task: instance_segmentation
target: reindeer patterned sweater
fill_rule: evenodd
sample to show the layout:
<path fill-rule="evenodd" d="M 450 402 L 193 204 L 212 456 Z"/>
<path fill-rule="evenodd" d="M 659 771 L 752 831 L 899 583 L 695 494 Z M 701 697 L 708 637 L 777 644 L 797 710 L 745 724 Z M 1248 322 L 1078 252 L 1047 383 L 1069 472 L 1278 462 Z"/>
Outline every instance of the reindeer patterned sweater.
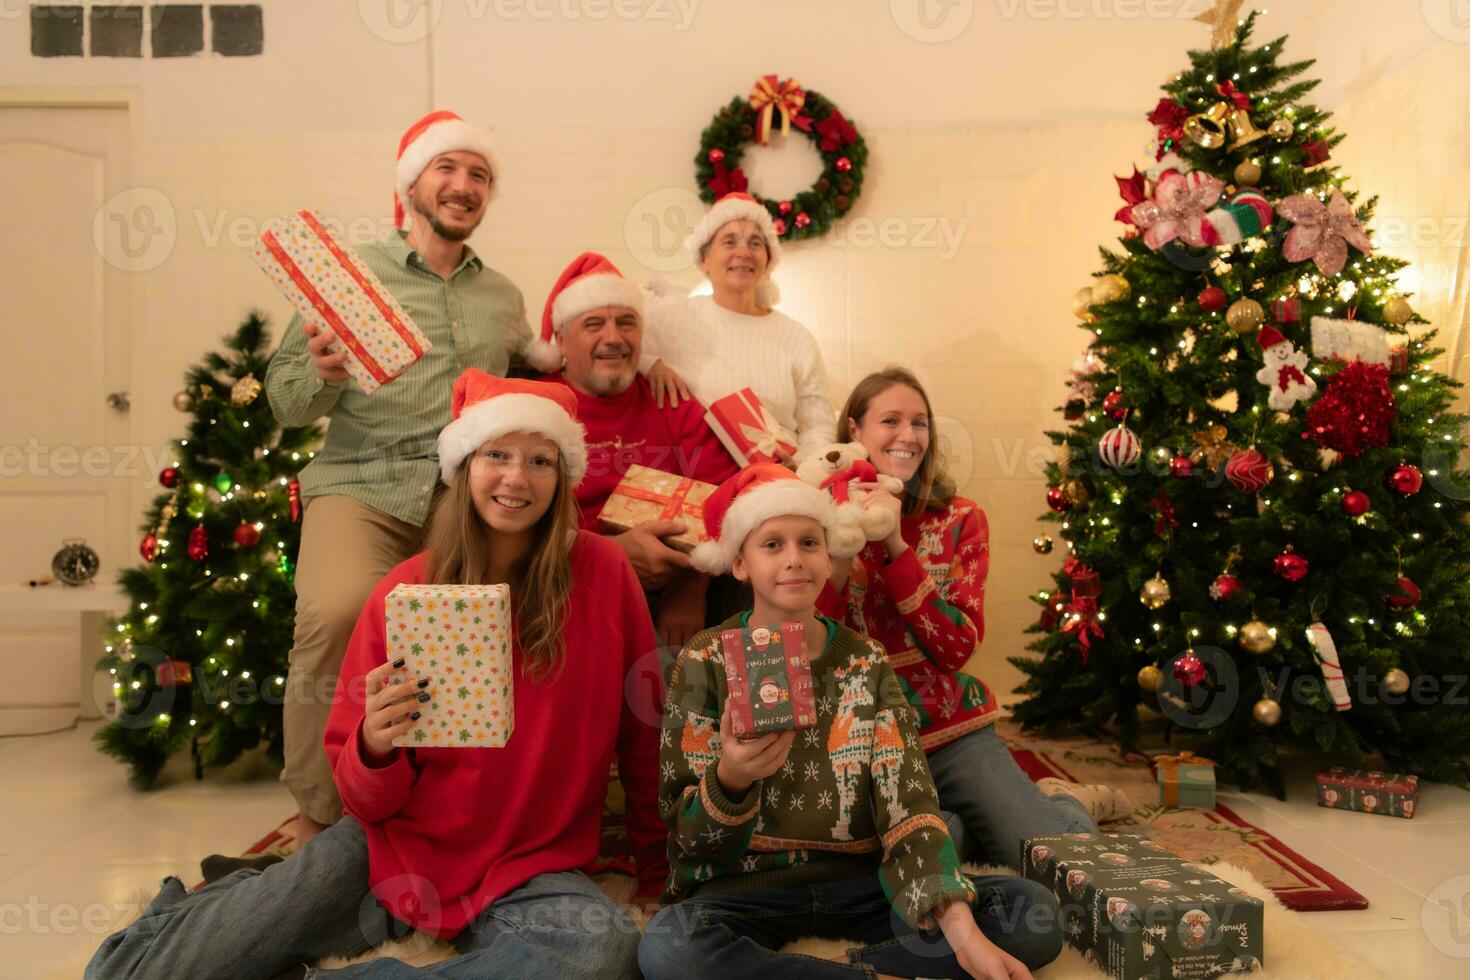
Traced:
<path fill-rule="evenodd" d="M 810 663 L 818 719 L 816 727 L 799 732 L 780 771 L 752 785 L 740 800 L 728 797 L 715 774 L 721 749 L 719 723 L 727 693 L 719 631 L 746 625 L 749 611 L 695 636 L 680 654 L 670 679 L 660 751 L 660 809 L 671 831 L 668 844 L 671 873 L 662 898 L 670 903 L 700 892 L 773 889 L 876 875 L 894 908 L 911 926 L 926 928 L 936 907 L 951 900 L 973 901 L 973 886 L 963 873 L 939 810 L 935 790 L 909 705 L 880 645 L 825 617 L 828 636 L 822 655 Z"/>

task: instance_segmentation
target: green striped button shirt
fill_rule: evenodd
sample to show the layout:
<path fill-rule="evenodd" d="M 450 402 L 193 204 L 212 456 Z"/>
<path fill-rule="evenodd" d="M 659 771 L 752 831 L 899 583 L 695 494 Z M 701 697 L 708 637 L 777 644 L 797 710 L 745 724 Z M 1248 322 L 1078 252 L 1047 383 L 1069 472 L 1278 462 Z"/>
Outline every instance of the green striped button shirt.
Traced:
<path fill-rule="evenodd" d="M 324 445 L 300 474 L 303 498 L 337 493 L 350 496 L 400 520 L 422 527 L 426 520 L 438 476 L 437 436 L 449 420 L 453 382 L 471 366 L 504 377 L 513 356 L 531 335 L 522 294 L 508 278 L 489 268 L 467 246 L 461 263 L 447 281 L 440 278 L 406 242 L 401 231 L 357 248 L 359 255 L 432 343 L 432 348 L 392 382 L 367 395 L 354 382 L 328 383 L 319 378 L 307 351 L 303 317 L 294 315 L 270 364 L 265 387 L 274 414 L 284 426 L 304 426 L 328 415 L 330 421 Z"/>

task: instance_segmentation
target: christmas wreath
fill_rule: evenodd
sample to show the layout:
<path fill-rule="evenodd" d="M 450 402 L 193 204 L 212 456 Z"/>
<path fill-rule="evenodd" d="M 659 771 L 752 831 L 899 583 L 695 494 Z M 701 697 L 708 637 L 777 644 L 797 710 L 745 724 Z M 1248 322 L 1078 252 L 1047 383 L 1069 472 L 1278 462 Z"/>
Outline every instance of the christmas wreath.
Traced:
<path fill-rule="evenodd" d="M 710 205 L 727 193 L 738 191 L 750 192 L 769 212 L 782 242 L 819 237 L 851 209 L 861 190 L 868 148 L 856 129 L 828 99 L 814 91 L 805 90 L 793 79 L 779 80 L 775 74 L 759 77 L 746 98 L 737 97 L 718 112 L 703 132 L 695 170 L 701 198 Z M 765 144 L 776 121 L 784 137 L 793 127 L 813 141 L 823 161 L 823 170 L 815 184 L 788 199 L 776 201 L 749 190 L 740 163 L 747 143 Z"/>

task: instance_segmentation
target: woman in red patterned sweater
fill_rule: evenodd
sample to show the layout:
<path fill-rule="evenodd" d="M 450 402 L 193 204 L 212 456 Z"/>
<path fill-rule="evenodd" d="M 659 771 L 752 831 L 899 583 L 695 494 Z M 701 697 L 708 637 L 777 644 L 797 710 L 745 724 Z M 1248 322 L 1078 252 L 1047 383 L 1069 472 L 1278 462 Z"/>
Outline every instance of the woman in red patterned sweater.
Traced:
<path fill-rule="evenodd" d="M 875 483 L 860 486 L 872 492 L 863 506 L 890 508 L 900 519 L 889 539 L 869 543 L 857 557 L 833 561 L 833 575 L 817 603 L 821 612 L 882 643 L 914 710 L 942 808 L 950 814 L 951 831 L 974 859 L 982 858 L 1019 868 L 1020 842 L 1030 836 L 1097 831 L 1096 822 L 1127 808 L 1125 797 L 1108 788 L 1049 779 L 1035 785 L 1019 768 L 993 728 L 1000 707 L 984 682 L 962 670 L 984 637 L 984 591 L 989 568 L 988 524 L 984 512 L 972 501 L 957 495 L 936 451 L 933 416 L 927 395 L 910 371 L 892 366 L 857 383 L 839 420 L 839 437 L 863 443 L 876 470 L 903 481 L 902 501 Z"/>

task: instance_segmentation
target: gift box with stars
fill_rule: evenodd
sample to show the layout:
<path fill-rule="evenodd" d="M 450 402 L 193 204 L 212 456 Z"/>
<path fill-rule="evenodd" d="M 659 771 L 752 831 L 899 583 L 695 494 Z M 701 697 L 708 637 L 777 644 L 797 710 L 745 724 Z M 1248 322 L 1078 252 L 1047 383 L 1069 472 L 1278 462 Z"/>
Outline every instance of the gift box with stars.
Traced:
<path fill-rule="evenodd" d="M 1170 852 L 1151 840 L 1137 835 L 1073 834 L 1027 839 L 1022 846 L 1022 875 L 1050 887 L 1061 905 L 1065 938 L 1094 966 L 1121 980 L 1140 978 L 1201 978 L 1259 971 L 1264 963 L 1264 902 Z"/>
<path fill-rule="evenodd" d="M 409 732 L 394 739 L 395 746 L 417 748 L 504 748 L 512 732 L 514 719 L 510 629 L 511 611 L 507 585 L 456 586 L 399 584 L 388 595 L 385 602 L 387 657 L 390 662 L 403 657 L 407 676 L 428 678 L 430 701 L 416 705 L 422 716 Z"/>

